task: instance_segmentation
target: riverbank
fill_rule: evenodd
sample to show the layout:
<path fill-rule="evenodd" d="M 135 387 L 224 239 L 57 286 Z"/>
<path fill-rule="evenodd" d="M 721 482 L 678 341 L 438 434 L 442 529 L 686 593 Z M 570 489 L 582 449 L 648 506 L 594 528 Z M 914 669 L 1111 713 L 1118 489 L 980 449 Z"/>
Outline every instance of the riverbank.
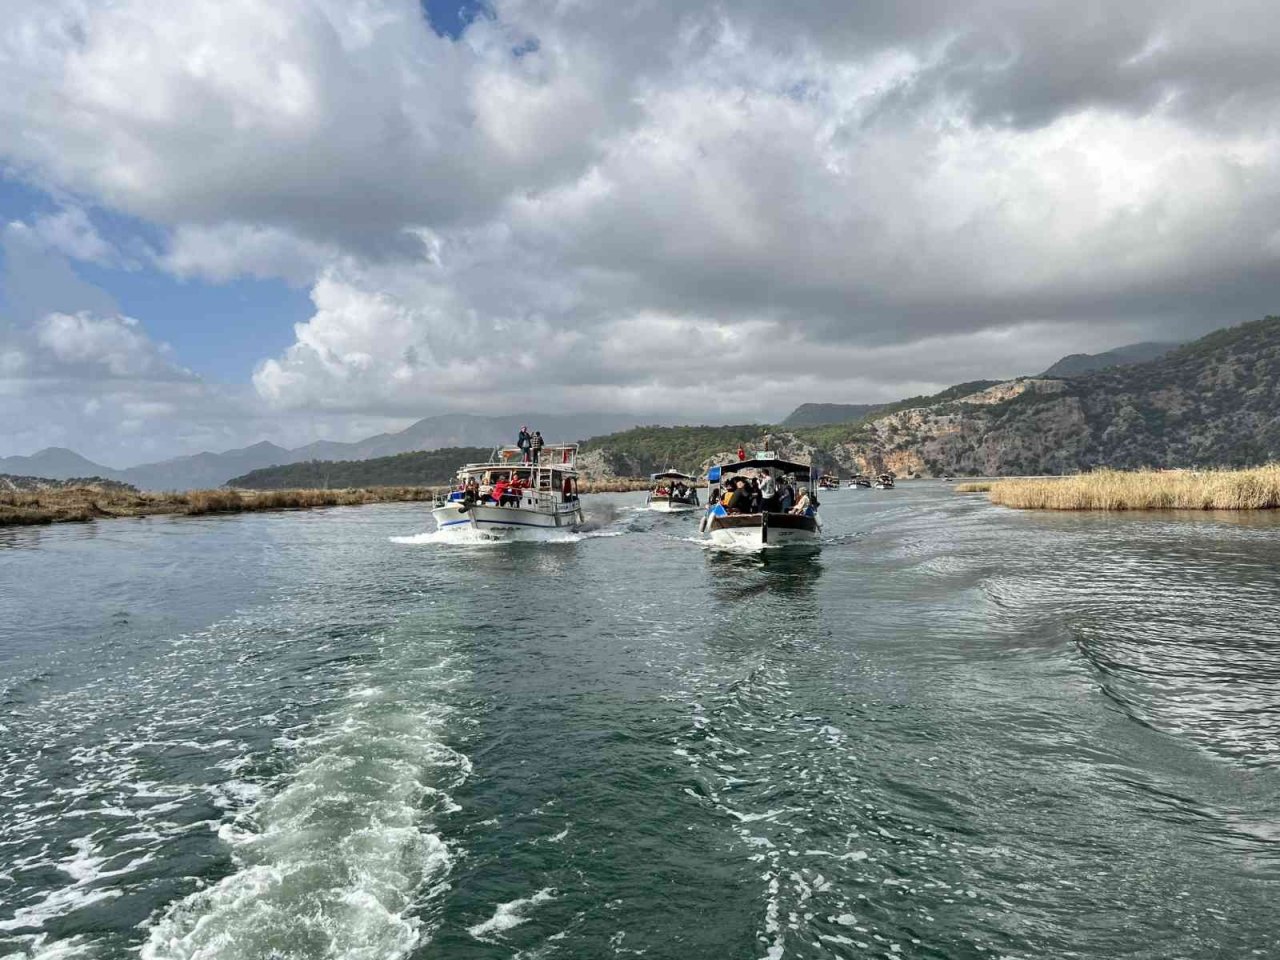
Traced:
<path fill-rule="evenodd" d="M 157 515 L 181 515 L 190 516 L 364 505 L 378 503 L 429 501 L 446 488 L 410 486 L 343 489 L 302 489 L 268 490 L 223 489 L 160 493 L 142 492 L 121 486 L 94 485 L 34 490 L 0 490 L 0 526 L 35 525 Z M 624 492 L 648 488 L 648 479 L 619 478 L 579 483 L 583 494 Z"/>
<path fill-rule="evenodd" d="M 1189 510 L 1251 510 L 1280 508 L 1280 463 L 1262 467 L 1234 470 L 1171 471 L 1127 471 L 1104 470 L 1069 477 L 999 480 L 960 484 L 955 490 L 960 493 L 986 492 L 992 503 L 1013 508 L 1076 511 Z"/>
<path fill-rule="evenodd" d="M 280 490 L 276 491 L 202 490 L 173 493 L 154 493 L 96 487 L 74 487 L 36 491 L 0 493 L 0 525 L 30 525 L 156 515 L 200 515 L 355 505 L 374 503 L 431 500 L 434 496 L 434 489 L 421 487 L 397 487 L 339 490 Z"/>

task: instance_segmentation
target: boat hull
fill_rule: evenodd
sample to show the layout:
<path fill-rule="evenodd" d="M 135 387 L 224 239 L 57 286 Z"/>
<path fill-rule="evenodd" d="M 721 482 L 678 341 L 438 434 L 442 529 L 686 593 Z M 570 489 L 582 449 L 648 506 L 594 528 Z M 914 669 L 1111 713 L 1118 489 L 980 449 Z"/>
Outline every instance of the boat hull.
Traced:
<path fill-rule="evenodd" d="M 732 514 L 724 516 L 711 516 L 706 524 L 706 531 L 712 542 L 722 546 L 751 549 L 811 544 L 817 541 L 821 531 L 821 525 L 816 517 L 807 517 L 784 513 L 762 514 Z"/>
<path fill-rule="evenodd" d="M 489 504 L 477 504 L 462 513 L 456 503 L 450 503 L 432 510 L 440 534 L 465 539 L 478 537 L 495 540 L 537 540 L 575 531 L 586 522 L 579 503 L 575 502 L 567 504 L 557 504 L 555 511 L 517 507 L 501 507 Z"/>

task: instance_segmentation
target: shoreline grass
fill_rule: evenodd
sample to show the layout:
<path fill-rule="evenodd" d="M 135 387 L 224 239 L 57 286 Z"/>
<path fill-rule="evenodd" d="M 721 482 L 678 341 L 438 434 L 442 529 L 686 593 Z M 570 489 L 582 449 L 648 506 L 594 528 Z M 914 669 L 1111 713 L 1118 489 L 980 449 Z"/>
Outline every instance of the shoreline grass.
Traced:
<path fill-rule="evenodd" d="M 956 492 L 987 492 L 992 503 L 1013 508 L 1066 511 L 1259 510 L 1280 508 L 1280 462 L 1257 468 L 1183 471 L 1132 471 L 1102 470 L 1080 475 L 1054 478 L 996 480 L 989 483 L 961 484 Z"/>
<path fill-rule="evenodd" d="M 335 489 L 292 489 L 276 490 L 220 489 L 159 493 L 94 486 L 78 486 L 27 491 L 0 491 L 0 527 L 91 521 L 102 519 L 167 515 L 192 516 L 309 509 L 338 506 L 355 506 L 379 503 L 430 501 L 449 487 L 406 486 Z M 610 480 L 582 481 L 578 487 L 583 494 L 635 491 L 648 488 L 650 480 L 635 478 L 619 478 Z"/>
<path fill-rule="evenodd" d="M 29 525 L 157 515 L 178 515 L 191 516 L 359 505 L 374 503 L 432 500 L 436 491 L 427 487 L 396 487 L 329 490 L 280 490 L 262 491 L 227 489 L 156 493 L 95 487 L 64 488 L 0 493 L 0 526 Z"/>

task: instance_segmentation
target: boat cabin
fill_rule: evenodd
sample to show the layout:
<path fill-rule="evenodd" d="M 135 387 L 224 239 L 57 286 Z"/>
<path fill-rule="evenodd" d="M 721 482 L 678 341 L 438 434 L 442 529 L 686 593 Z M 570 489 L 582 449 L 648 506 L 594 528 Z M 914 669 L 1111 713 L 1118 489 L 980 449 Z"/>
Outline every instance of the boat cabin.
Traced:
<path fill-rule="evenodd" d="M 501 506 L 517 506 L 529 509 L 577 501 L 578 497 L 576 462 L 578 444 L 546 444 L 541 450 L 537 462 L 527 461 L 525 452 L 514 446 L 497 447 L 488 461 L 466 464 L 458 470 L 456 487 L 447 499 L 458 501 L 466 499 L 468 486 L 472 485 L 477 502 Z"/>

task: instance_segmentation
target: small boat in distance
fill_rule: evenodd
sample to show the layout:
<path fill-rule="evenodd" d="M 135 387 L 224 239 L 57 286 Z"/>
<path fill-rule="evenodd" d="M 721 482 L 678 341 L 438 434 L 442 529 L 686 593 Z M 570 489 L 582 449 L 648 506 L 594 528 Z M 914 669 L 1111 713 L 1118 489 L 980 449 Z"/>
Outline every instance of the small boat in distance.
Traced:
<path fill-rule="evenodd" d="M 847 486 L 851 489 L 862 488 L 869 488 L 873 485 L 870 478 L 862 474 L 858 474 L 851 477 Z"/>
<path fill-rule="evenodd" d="M 771 456 L 761 456 L 753 459 L 734 461 L 712 468 L 708 479 L 730 485 L 740 481 L 758 480 L 764 489 L 779 490 L 787 477 L 794 481 L 797 500 L 809 504 L 801 513 L 781 509 L 776 494 L 747 509 L 727 507 L 712 499 L 698 529 L 718 545 L 751 549 L 815 543 L 821 531 L 821 525 L 817 515 L 816 480 L 809 465 L 787 461 Z"/>
<path fill-rule="evenodd" d="M 693 485 L 695 477 L 670 469 L 666 471 L 652 474 L 651 479 L 656 482 L 656 486 L 650 490 L 646 502 L 648 509 L 659 512 L 687 512 L 695 510 L 701 506 L 696 489 Z"/>
<path fill-rule="evenodd" d="M 577 444 L 545 444 L 539 452 L 537 463 L 523 462 L 524 451 L 516 447 L 498 447 L 487 462 L 465 464 L 457 472 L 458 486 L 446 498 L 437 500 L 432 510 L 439 532 L 462 537 L 475 536 L 490 540 L 544 539 L 549 535 L 577 530 L 585 521 L 578 493 L 576 467 Z"/>
<path fill-rule="evenodd" d="M 893 475 L 888 473 L 883 473 L 877 477 L 876 481 L 872 486 L 876 489 L 886 490 L 894 488 L 895 483 L 895 479 Z"/>
<path fill-rule="evenodd" d="M 823 474 L 818 481 L 818 485 L 819 489 L 828 490 L 839 488 L 839 482 L 837 477 L 831 474 Z"/>

